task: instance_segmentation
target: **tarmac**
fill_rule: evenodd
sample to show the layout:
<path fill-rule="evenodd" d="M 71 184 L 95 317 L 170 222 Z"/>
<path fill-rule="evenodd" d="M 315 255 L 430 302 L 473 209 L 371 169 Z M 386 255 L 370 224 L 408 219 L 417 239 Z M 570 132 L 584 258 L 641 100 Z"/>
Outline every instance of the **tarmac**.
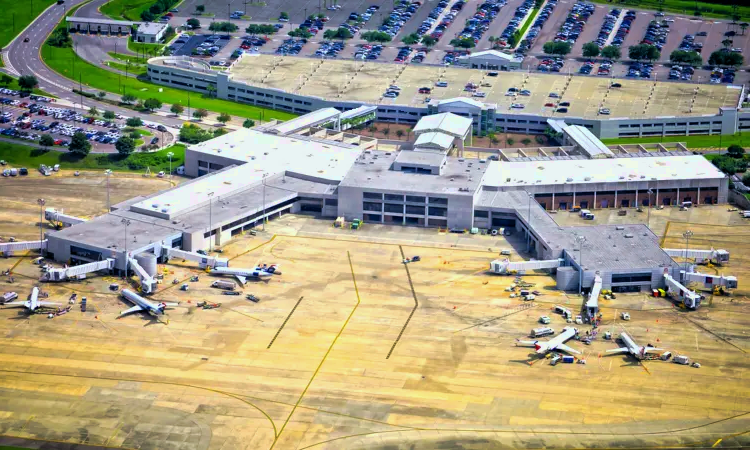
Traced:
<path fill-rule="evenodd" d="M 627 330 L 640 345 L 653 344 L 702 363 L 701 369 L 656 360 L 640 363 L 625 356 L 598 356 L 619 344 L 598 338 L 589 346 L 573 340 L 567 344 L 583 352 L 586 364 L 550 364 L 514 342 L 525 338 L 543 314 L 550 316 L 557 332 L 569 324 L 551 311 L 556 303 L 579 309 L 582 298 L 554 290 L 554 279 L 546 274 L 531 274 L 524 278 L 543 294 L 527 304 L 504 291 L 514 279 L 486 274 L 490 261 L 520 238 L 439 233 L 435 230 L 365 224 L 361 230 L 334 229 L 330 221 L 291 215 L 270 222 L 254 236 L 245 234 L 221 249 L 232 267 L 250 267 L 261 262 L 279 264 L 282 272 L 267 282 L 247 283 L 240 296 L 225 296 L 208 286 L 215 279 L 192 263 L 175 260 L 158 268 L 165 279 L 151 300 L 180 302 L 161 320 L 135 314 L 117 320 L 118 313 L 130 306 L 108 287 L 116 282 L 120 289 L 136 282 L 96 275 L 80 282 L 42 285 L 50 300 L 65 303 L 72 293 L 88 297 L 88 310 L 82 313 L 77 303 L 69 313 L 48 320 L 45 314 L 25 316 L 17 309 L 0 309 L 0 436 L 121 448 L 217 449 L 584 448 L 738 448 L 750 446 L 750 385 L 746 378 L 750 303 L 743 293 L 717 299 L 694 313 L 679 309 L 668 299 L 623 293 L 613 300 L 600 300 L 603 316 L 599 332 Z M 2 289 L 27 294 L 41 271 L 28 257 L 12 257 L 4 265 L 14 266 L 15 284 L 0 280 Z M 81 206 L 66 205 L 49 195 L 49 201 L 79 215 Z M 220 308 L 205 310 L 195 306 L 200 300 L 221 303 Z M 133 186 L 120 186 L 117 195 L 134 194 Z M 730 269 L 741 263 L 731 246 Z M 34 232 L 34 219 L 16 226 Z M 422 261 L 403 264 L 402 259 L 417 255 Z M 623 323 L 618 315 L 628 310 L 632 320 Z M 257 304 L 244 299 L 250 292 L 261 299 Z M 667 237 L 677 232 L 675 223 L 668 225 Z M 592 327 L 578 324 L 582 333 Z"/>

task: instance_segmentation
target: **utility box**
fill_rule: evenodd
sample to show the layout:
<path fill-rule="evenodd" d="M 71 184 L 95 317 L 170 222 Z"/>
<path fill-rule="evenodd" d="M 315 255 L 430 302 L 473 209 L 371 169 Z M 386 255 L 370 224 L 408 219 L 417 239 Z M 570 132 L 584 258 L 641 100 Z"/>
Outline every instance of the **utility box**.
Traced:
<path fill-rule="evenodd" d="M 568 355 L 564 355 L 562 358 L 562 362 L 565 363 L 573 363 L 575 362 L 575 358 L 572 356 Z"/>

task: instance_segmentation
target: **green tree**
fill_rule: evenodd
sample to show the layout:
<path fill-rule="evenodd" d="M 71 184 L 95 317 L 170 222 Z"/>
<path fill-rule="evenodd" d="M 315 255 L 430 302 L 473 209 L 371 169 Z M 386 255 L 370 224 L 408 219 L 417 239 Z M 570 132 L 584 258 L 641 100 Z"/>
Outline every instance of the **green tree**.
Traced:
<path fill-rule="evenodd" d="M 203 129 L 194 124 L 186 124 L 180 129 L 179 136 L 179 140 L 191 144 L 196 144 L 210 139 L 215 136 L 210 132 Z"/>
<path fill-rule="evenodd" d="M 201 120 L 207 116 L 208 116 L 208 112 L 204 109 L 200 108 L 202 109 L 196 109 L 193 113 L 193 117 L 197 118 L 197 119 Z"/>
<path fill-rule="evenodd" d="M 709 58 L 708 62 L 710 65 L 727 66 L 740 66 L 744 64 L 744 58 L 742 54 L 737 52 L 730 52 L 722 50 L 719 50 L 712 53 Z"/>
<path fill-rule="evenodd" d="M 729 49 L 733 44 L 733 40 L 729 39 L 725 39 L 721 41 L 721 45 L 726 49 Z"/>
<path fill-rule="evenodd" d="M 47 148 L 54 145 L 55 140 L 54 139 L 51 135 L 47 134 L 44 134 L 40 137 L 39 144 L 44 147 Z"/>
<path fill-rule="evenodd" d="M 251 24 L 244 30 L 249 34 L 253 35 L 264 34 L 262 35 L 274 34 L 277 32 L 277 28 L 272 25 L 268 24 Z"/>
<path fill-rule="evenodd" d="M 739 25 L 741 29 L 741 33 L 744 37 L 746 29 L 750 26 L 750 24 L 746 22 L 743 22 L 739 24 Z"/>
<path fill-rule="evenodd" d="M 96 117 L 100 114 L 99 113 L 98 109 L 94 106 L 93 106 L 89 109 L 88 114 L 88 115 L 92 117 Z"/>
<path fill-rule="evenodd" d="M 214 85 L 210 84 L 208 84 L 206 89 L 208 94 L 209 99 L 210 98 L 215 96 L 216 92 L 216 88 Z"/>
<path fill-rule="evenodd" d="M 308 39 L 312 37 L 312 33 L 305 29 L 298 28 L 296 29 L 290 30 L 287 34 L 291 37 L 295 37 Z"/>
<path fill-rule="evenodd" d="M 601 56 L 607 59 L 613 60 L 617 60 L 622 57 L 622 53 L 620 48 L 616 46 L 611 45 L 609 46 L 605 46 L 601 51 Z"/>
<path fill-rule="evenodd" d="M 62 48 L 67 48 L 72 46 L 72 39 L 68 30 L 66 27 L 55 29 L 50 35 L 46 42 L 50 45 L 55 47 Z"/>
<path fill-rule="evenodd" d="M 698 67 L 702 66 L 703 62 L 702 57 L 697 52 L 691 51 L 691 52 L 680 50 L 673 50 L 670 55 L 670 62 L 677 64 L 686 64 Z"/>
<path fill-rule="evenodd" d="M 594 42 L 588 42 L 583 45 L 582 52 L 583 56 L 592 58 L 597 57 L 600 53 L 600 49 L 598 45 Z"/>
<path fill-rule="evenodd" d="M 76 132 L 72 137 L 71 141 L 67 149 L 72 153 L 79 156 L 85 156 L 89 154 L 91 148 L 91 144 L 87 139 L 85 134 L 81 132 Z"/>
<path fill-rule="evenodd" d="M 146 11 L 141 12 L 140 16 L 143 21 L 148 22 L 153 22 L 157 16 L 149 10 L 144 10 Z"/>
<path fill-rule="evenodd" d="M 497 141 L 497 138 L 495 133 L 493 132 L 488 132 L 487 134 L 488 142 L 487 147 L 489 148 L 494 141 Z"/>
<path fill-rule="evenodd" d="M 4 74 L 0 74 L 0 84 L 1 84 L 7 87 L 8 85 L 14 81 L 14 79 L 8 75 L 3 73 Z"/>
<path fill-rule="evenodd" d="M 141 138 L 141 134 L 136 130 L 134 130 L 127 135 L 134 140 L 137 140 Z"/>
<path fill-rule="evenodd" d="M 222 122 L 220 123 L 225 124 L 231 120 L 231 116 L 229 114 L 225 113 L 222 113 L 217 116 L 217 121 Z"/>
<path fill-rule="evenodd" d="M 173 114 L 178 115 L 179 115 L 184 111 L 184 107 L 182 105 L 178 104 L 173 104 L 170 108 L 170 110 Z"/>
<path fill-rule="evenodd" d="M 421 38 L 420 37 L 417 33 L 412 33 L 402 38 L 402 42 L 407 45 L 414 45 L 419 43 Z"/>
<path fill-rule="evenodd" d="M 234 32 L 238 30 L 238 26 L 230 22 L 212 22 L 209 26 L 209 31 L 222 32 Z"/>
<path fill-rule="evenodd" d="M 476 47 L 475 46 L 474 38 L 455 38 L 449 42 L 449 46 L 450 45 L 456 48 L 462 48 L 467 49 Z"/>
<path fill-rule="evenodd" d="M 512 48 L 514 48 L 520 43 L 521 35 L 520 31 L 518 30 L 517 30 L 511 34 L 507 41 L 508 45 Z"/>
<path fill-rule="evenodd" d="M 629 55 L 630 59 L 637 60 L 649 60 L 654 61 L 660 59 L 660 52 L 656 46 L 647 44 L 637 44 L 639 45 L 629 46 Z"/>
<path fill-rule="evenodd" d="M 279 16 L 280 20 L 281 19 L 289 20 L 289 14 L 286 12 L 281 12 Z"/>
<path fill-rule="evenodd" d="M 137 99 L 134 95 L 125 93 L 121 98 L 122 103 L 127 104 L 131 104 L 137 100 Z"/>
<path fill-rule="evenodd" d="M 205 5 L 197 5 L 196 8 L 196 14 L 201 14 L 205 13 Z"/>
<path fill-rule="evenodd" d="M 523 138 L 521 142 L 525 145 L 529 145 L 532 142 L 531 139 L 527 138 Z"/>
<path fill-rule="evenodd" d="M 148 111 L 153 111 L 162 107 L 162 102 L 158 99 L 154 98 L 150 98 L 146 100 L 145 99 L 144 106 Z"/>
<path fill-rule="evenodd" d="M 143 121 L 138 117 L 131 117 L 127 119 L 126 120 L 126 125 L 129 127 L 138 127 L 143 125 Z"/>
<path fill-rule="evenodd" d="M 750 183 L 750 172 L 747 172 L 743 175 L 742 180 L 743 184 L 744 184 L 749 187 Z"/>
<path fill-rule="evenodd" d="M 405 135 L 404 131 L 400 129 L 399 129 L 397 130 L 396 131 L 396 136 L 400 139 Z"/>
<path fill-rule="evenodd" d="M 429 48 L 435 45 L 438 41 L 437 39 L 431 36 L 427 35 L 426 35 L 422 37 L 422 44 L 427 47 Z"/>
<path fill-rule="evenodd" d="M 98 98 L 100 99 L 104 99 L 106 96 L 107 95 L 106 92 L 102 91 L 99 91 L 97 94 Z"/>
<path fill-rule="evenodd" d="M 116 114 L 112 111 L 108 110 L 103 113 L 103 118 L 110 121 L 115 119 L 116 118 Z"/>
<path fill-rule="evenodd" d="M 368 31 L 360 34 L 361 38 L 369 42 L 378 42 L 382 43 L 389 42 L 392 40 L 391 36 L 387 33 L 380 31 Z"/>
<path fill-rule="evenodd" d="M 556 55 L 563 56 L 569 54 L 572 48 L 571 44 L 567 42 L 556 42 L 552 41 L 544 44 L 543 48 L 543 52 L 546 54 Z"/>
<path fill-rule="evenodd" d="M 36 77 L 32 75 L 22 75 L 18 80 L 18 84 L 22 91 L 31 91 L 39 85 L 38 81 Z"/>
<path fill-rule="evenodd" d="M 115 147 L 120 155 L 129 155 L 134 152 L 136 146 L 133 138 L 129 136 L 122 136 L 115 142 Z"/>
<path fill-rule="evenodd" d="M 245 128 L 251 128 L 255 126 L 255 121 L 251 119 L 247 119 L 243 122 L 242 126 Z"/>
<path fill-rule="evenodd" d="M 745 153 L 745 152 L 744 148 L 739 145 L 735 144 L 728 146 L 727 152 L 727 156 L 728 155 L 733 158 L 737 159 L 738 158 L 742 158 Z"/>
<path fill-rule="evenodd" d="M 390 129 L 388 128 L 387 128 L 382 131 L 383 135 L 387 138 L 390 133 Z"/>
<path fill-rule="evenodd" d="M 191 29 L 197 29 L 201 28 L 201 25 L 199 20 L 195 18 L 191 18 L 187 20 L 186 23 Z"/>

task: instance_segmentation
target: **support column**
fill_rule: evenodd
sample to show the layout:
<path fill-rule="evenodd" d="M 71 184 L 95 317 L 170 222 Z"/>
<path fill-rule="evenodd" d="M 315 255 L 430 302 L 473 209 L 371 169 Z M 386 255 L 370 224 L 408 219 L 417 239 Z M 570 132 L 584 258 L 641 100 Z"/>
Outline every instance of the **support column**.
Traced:
<path fill-rule="evenodd" d="M 617 190 L 615 190 L 614 203 L 614 208 L 619 208 L 619 205 L 617 199 Z"/>
<path fill-rule="evenodd" d="M 656 192 L 656 196 L 655 205 L 660 205 L 659 200 L 659 190 L 657 186 Z"/>
<path fill-rule="evenodd" d="M 638 189 L 636 189 L 635 192 L 635 201 L 636 207 L 639 207 L 640 205 L 638 201 Z"/>
<path fill-rule="evenodd" d="M 694 204 L 699 205 L 700 203 L 700 188 L 699 186 L 697 192 L 697 196 L 696 203 Z"/>
<path fill-rule="evenodd" d="M 681 204 L 681 200 L 679 186 L 677 189 L 677 193 L 676 204 L 679 205 Z"/>
<path fill-rule="evenodd" d="M 593 208 L 596 209 L 597 207 L 597 202 L 596 197 L 597 195 L 595 189 L 594 192 L 594 199 L 593 204 L 594 202 Z"/>
<path fill-rule="evenodd" d="M 571 206 L 577 206 L 576 199 L 576 192 L 574 188 L 573 197 L 573 203 L 572 201 L 573 205 Z"/>
<path fill-rule="evenodd" d="M 556 210 L 555 205 L 555 193 L 553 189 L 552 196 L 552 203 L 551 210 Z"/>

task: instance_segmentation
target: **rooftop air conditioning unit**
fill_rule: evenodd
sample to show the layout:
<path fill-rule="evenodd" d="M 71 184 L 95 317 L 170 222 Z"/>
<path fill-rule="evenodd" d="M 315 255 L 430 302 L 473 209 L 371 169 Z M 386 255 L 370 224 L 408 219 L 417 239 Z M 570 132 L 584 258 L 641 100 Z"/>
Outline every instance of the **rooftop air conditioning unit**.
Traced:
<path fill-rule="evenodd" d="M 573 178 L 570 178 L 570 177 L 566 179 L 566 182 L 572 182 L 573 180 Z"/>
<path fill-rule="evenodd" d="M 479 162 L 481 163 L 485 163 L 488 161 L 485 159 L 480 159 Z"/>
<path fill-rule="evenodd" d="M 622 226 L 616 226 L 616 230 L 624 230 L 624 227 Z"/>
<path fill-rule="evenodd" d="M 632 238 L 635 236 L 632 234 L 628 234 L 630 233 L 626 234 L 623 236 L 626 238 Z"/>

